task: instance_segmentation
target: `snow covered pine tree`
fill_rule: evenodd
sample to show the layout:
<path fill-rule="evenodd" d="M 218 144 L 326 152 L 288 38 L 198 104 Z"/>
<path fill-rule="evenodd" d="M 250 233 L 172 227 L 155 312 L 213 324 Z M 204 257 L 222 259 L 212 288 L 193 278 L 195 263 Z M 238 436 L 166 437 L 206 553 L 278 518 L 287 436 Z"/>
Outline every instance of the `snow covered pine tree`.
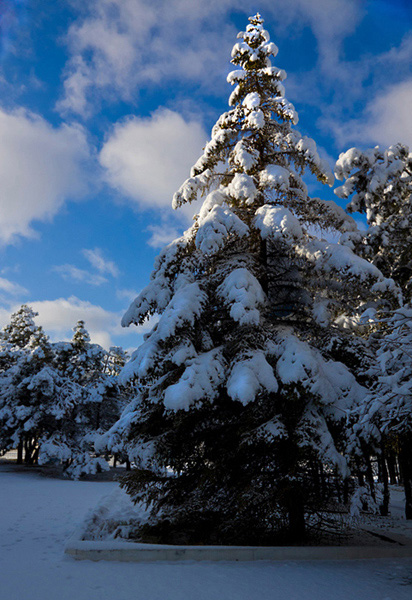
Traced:
<path fill-rule="evenodd" d="M 28 305 L 22 305 L 20 309 L 12 314 L 10 323 L 0 333 L 0 451 L 4 451 L 18 446 L 18 463 L 23 462 L 23 449 L 25 464 L 35 464 L 42 461 L 51 441 L 64 426 L 68 412 L 76 401 L 80 387 L 63 376 L 55 369 L 53 347 L 41 327 L 35 326 L 34 319 L 37 315 Z"/>
<path fill-rule="evenodd" d="M 407 146 L 399 143 L 386 149 L 377 147 L 363 151 L 353 147 L 340 155 L 335 167 L 336 176 L 346 182 L 334 191 L 340 198 L 351 199 L 347 207 L 350 212 L 358 212 L 366 214 L 368 229 L 347 233 L 341 241 L 378 266 L 386 276 L 392 277 L 401 289 L 404 306 L 392 312 L 380 312 L 376 315 L 371 314 L 371 343 L 376 359 L 369 365 L 368 374 L 374 381 L 374 386 L 359 409 L 360 417 L 354 428 L 354 448 L 360 442 L 369 445 L 370 454 L 377 455 L 380 465 L 380 473 L 385 492 L 381 511 L 387 515 L 389 500 L 388 471 L 392 471 L 392 481 L 396 480 L 396 461 L 399 461 L 405 493 L 405 516 L 412 520 L 412 297 L 412 154 Z"/>
<path fill-rule="evenodd" d="M 365 394 L 348 367 L 332 359 L 334 350 L 351 335 L 337 322 L 356 313 L 374 285 L 380 293 L 394 286 L 373 265 L 355 255 L 350 249 L 315 238 L 305 227 L 314 225 L 344 231 L 356 228 L 354 222 L 334 203 L 310 198 L 301 176 L 306 167 L 322 182 L 332 184 L 333 178 L 329 168 L 318 156 L 315 143 L 294 129 L 298 116 L 284 94 L 285 72 L 271 65 L 270 56 L 277 55 L 277 47 L 270 40 L 260 15 L 255 15 L 233 49 L 232 62 L 239 68 L 229 74 L 228 81 L 236 86 L 230 98 L 231 109 L 220 117 L 202 156 L 192 169 L 192 175 L 174 196 L 174 208 L 205 194 L 205 201 L 191 228 L 162 251 L 156 262 L 152 280 L 131 305 L 123 320 L 123 325 L 140 324 L 150 315 L 159 314 L 158 322 L 124 368 L 121 377 L 134 380 L 140 393 L 105 437 L 108 448 L 125 450 L 136 467 L 122 482 L 134 499 L 152 503 L 152 519 L 139 531 L 142 538 L 167 542 L 220 543 L 263 543 L 304 538 L 307 523 L 336 499 L 337 483 L 350 475 L 342 452 L 342 423 L 346 409 Z"/>
<path fill-rule="evenodd" d="M 86 474 L 90 474 L 109 469 L 107 461 L 96 452 L 95 445 L 102 433 L 108 430 L 118 418 L 125 401 L 123 391 L 117 383 L 117 378 L 107 371 L 108 354 L 100 345 L 91 343 L 89 334 L 83 320 L 79 320 L 73 330 L 74 334 L 71 342 L 61 342 L 54 345 L 56 365 L 61 375 L 77 386 L 79 390 L 77 400 L 73 404 L 72 409 L 62 422 L 60 429 L 50 440 L 46 447 L 43 443 L 42 453 L 46 456 L 61 458 L 66 474 L 74 479 Z"/>
<path fill-rule="evenodd" d="M 412 280 L 412 204 L 410 199 L 412 194 L 412 154 L 407 146 L 398 143 L 384 150 L 378 146 L 364 151 L 352 148 L 340 155 L 335 167 L 336 178 L 347 181 L 335 191 L 336 195 L 344 200 L 352 196 L 347 208 L 350 213 L 359 212 L 366 215 L 368 230 L 349 232 L 342 241 L 358 253 L 372 262 L 388 277 L 392 277 L 401 288 L 406 302 L 411 302 Z"/>

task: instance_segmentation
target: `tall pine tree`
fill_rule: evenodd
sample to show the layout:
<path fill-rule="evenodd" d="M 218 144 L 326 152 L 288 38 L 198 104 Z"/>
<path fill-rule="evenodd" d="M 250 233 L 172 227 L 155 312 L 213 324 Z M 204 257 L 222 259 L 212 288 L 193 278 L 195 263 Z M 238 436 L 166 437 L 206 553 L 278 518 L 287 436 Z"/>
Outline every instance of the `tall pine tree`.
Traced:
<path fill-rule="evenodd" d="M 285 72 L 270 64 L 278 49 L 270 40 L 260 15 L 255 15 L 232 50 L 232 62 L 238 67 L 227 78 L 235 87 L 229 101 L 231 107 L 215 124 L 211 139 L 186 182 L 174 196 L 174 208 L 205 194 L 206 199 L 190 230 L 163 250 L 156 262 L 150 283 L 130 306 L 122 325 L 139 324 L 157 312 L 159 320 L 123 370 L 123 378 L 135 381 L 140 392 L 106 436 L 107 446 L 125 450 L 136 467 L 123 483 L 134 499 L 152 503 L 152 519 L 143 531 L 148 538 L 174 542 L 259 543 L 303 538 L 307 522 L 335 502 L 340 481 L 350 475 L 344 452 L 343 426 L 346 410 L 363 397 L 364 390 L 350 370 L 360 357 L 347 327 L 360 312 L 372 286 L 378 294 L 390 294 L 395 285 L 374 266 L 354 254 L 351 249 L 316 238 L 307 229 L 314 225 L 343 232 L 356 229 L 354 222 L 336 204 L 309 197 L 302 175 L 307 168 L 320 182 L 332 184 L 333 178 L 328 165 L 319 158 L 315 142 L 296 131 L 297 113 L 284 94 Z M 348 367 L 335 358 L 344 354 Z"/>

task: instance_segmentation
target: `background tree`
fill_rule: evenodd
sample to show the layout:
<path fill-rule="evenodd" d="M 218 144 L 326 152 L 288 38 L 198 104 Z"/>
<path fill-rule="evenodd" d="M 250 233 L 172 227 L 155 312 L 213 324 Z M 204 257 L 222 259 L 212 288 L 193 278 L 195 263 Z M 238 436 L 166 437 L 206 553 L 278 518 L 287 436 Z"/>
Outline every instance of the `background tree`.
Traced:
<path fill-rule="evenodd" d="M 117 378 L 113 373 L 122 361 L 122 349 L 117 349 L 110 354 L 98 345 L 90 343 L 90 338 L 83 321 L 77 323 L 72 341 L 52 344 L 41 328 L 35 325 L 34 319 L 37 315 L 30 307 L 23 305 L 11 318 L 10 324 L 5 327 L 0 335 L 0 450 L 4 452 L 17 446 L 19 463 L 33 464 L 54 462 L 62 464 L 67 475 L 74 478 L 108 468 L 108 463 L 95 451 L 95 441 L 117 420 L 121 409 L 127 401 L 129 391 L 118 384 Z M 109 355 L 114 364 L 108 369 Z"/>
<path fill-rule="evenodd" d="M 77 478 L 81 475 L 109 469 L 107 461 L 96 451 L 95 444 L 98 439 L 118 418 L 124 398 L 115 376 L 107 372 L 108 353 L 99 345 L 91 343 L 89 334 L 83 320 L 79 320 L 74 328 L 74 333 L 71 342 L 57 343 L 55 348 L 57 369 L 61 375 L 77 385 L 78 395 L 77 400 L 66 417 L 58 434 L 54 435 L 47 446 L 44 460 L 53 456 L 57 458 L 65 456 L 64 462 L 66 473 L 72 477 Z"/>
<path fill-rule="evenodd" d="M 351 198 L 346 209 L 351 213 L 359 212 L 367 217 L 367 231 L 356 231 L 348 233 L 341 241 L 372 262 L 388 277 L 393 278 L 403 291 L 405 301 L 410 301 L 412 277 L 412 204 L 411 200 L 412 190 L 412 155 L 406 145 L 397 144 L 385 149 L 378 147 L 364 151 L 353 148 L 340 155 L 335 167 L 336 178 L 347 181 L 334 192 L 342 199 Z"/>
<path fill-rule="evenodd" d="M 40 405 L 32 396 L 26 387 L 29 383 L 31 377 L 41 370 L 46 364 L 50 363 L 52 356 L 49 340 L 40 327 L 35 325 L 34 319 L 37 315 L 28 305 L 22 305 L 19 310 L 12 314 L 10 323 L 4 327 L 0 335 L 0 421 L 1 425 L 0 444 L 3 451 L 18 446 L 18 463 L 23 462 L 23 449 L 25 462 L 29 464 L 37 462 L 39 433 L 38 422 L 40 418 Z"/>
<path fill-rule="evenodd" d="M 347 208 L 350 212 L 359 212 L 366 215 L 367 225 L 366 231 L 351 232 L 343 236 L 341 241 L 377 265 L 385 275 L 393 277 L 401 291 L 399 302 L 408 304 L 399 309 L 397 301 L 382 311 L 368 311 L 370 336 L 369 341 L 374 355 L 365 373 L 372 379 L 372 389 L 359 410 L 360 417 L 354 428 L 354 449 L 361 443 L 369 445 L 369 453 L 377 457 L 380 478 L 385 490 L 382 512 L 387 515 L 389 502 L 389 475 L 393 483 L 397 483 L 396 470 L 399 463 L 405 490 L 406 503 L 405 508 L 406 518 L 412 518 L 412 464 L 410 458 L 412 451 L 412 373 L 410 368 L 412 355 L 411 337 L 412 319 L 411 300 L 412 262 L 412 155 L 406 145 L 398 144 L 385 149 L 378 147 L 364 151 L 353 148 L 340 155 L 335 167 L 336 176 L 345 183 L 334 192 L 341 198 L 350 199 Z"/>

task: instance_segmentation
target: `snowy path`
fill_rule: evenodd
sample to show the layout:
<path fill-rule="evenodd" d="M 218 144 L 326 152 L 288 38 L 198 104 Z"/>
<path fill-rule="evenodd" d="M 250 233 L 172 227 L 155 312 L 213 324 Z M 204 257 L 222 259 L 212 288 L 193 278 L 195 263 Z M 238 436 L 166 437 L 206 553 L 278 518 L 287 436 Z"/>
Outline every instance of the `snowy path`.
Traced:
<path fill-rule="evenodd" d="M 157 563 L 149 564 L 76 561 L 64 556 L 63 549 L 65 541 L 90 508 L 94 507 L 101 497 L 111 492 L 117 484 L 104 482 L 75 482 L 50 479 L 31 473 L 13 473 L 0 466 L 0 600 L 256 600 L 409 600 L 412 596 L 412 563 L 411 559 L 337 562 L 237 563 Z"/>

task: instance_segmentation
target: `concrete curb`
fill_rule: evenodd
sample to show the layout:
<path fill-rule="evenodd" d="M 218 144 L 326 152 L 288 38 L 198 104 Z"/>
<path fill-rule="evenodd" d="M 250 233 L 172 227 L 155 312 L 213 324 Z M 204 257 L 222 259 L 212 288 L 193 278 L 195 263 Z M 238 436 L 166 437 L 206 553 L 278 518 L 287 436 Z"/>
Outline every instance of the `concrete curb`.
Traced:
<path fill-rule="evenodd" d="M 136 562 L 171 561 L 245 561 L 268 560 L 338 560 L 361 559 L 396 558 L 412 557 L 412 545 L 401 545 L 395 542 L 392 546 L 317 546 L 295 547 L 291 546 L 281 547 L 235 546 L 179 546 L 110 541 L 109 542 L 87 541 L 82 540 L 83 531 L 79 530 L 69 539 L 65 549 L 65 553 L 77 560 Z"/>

